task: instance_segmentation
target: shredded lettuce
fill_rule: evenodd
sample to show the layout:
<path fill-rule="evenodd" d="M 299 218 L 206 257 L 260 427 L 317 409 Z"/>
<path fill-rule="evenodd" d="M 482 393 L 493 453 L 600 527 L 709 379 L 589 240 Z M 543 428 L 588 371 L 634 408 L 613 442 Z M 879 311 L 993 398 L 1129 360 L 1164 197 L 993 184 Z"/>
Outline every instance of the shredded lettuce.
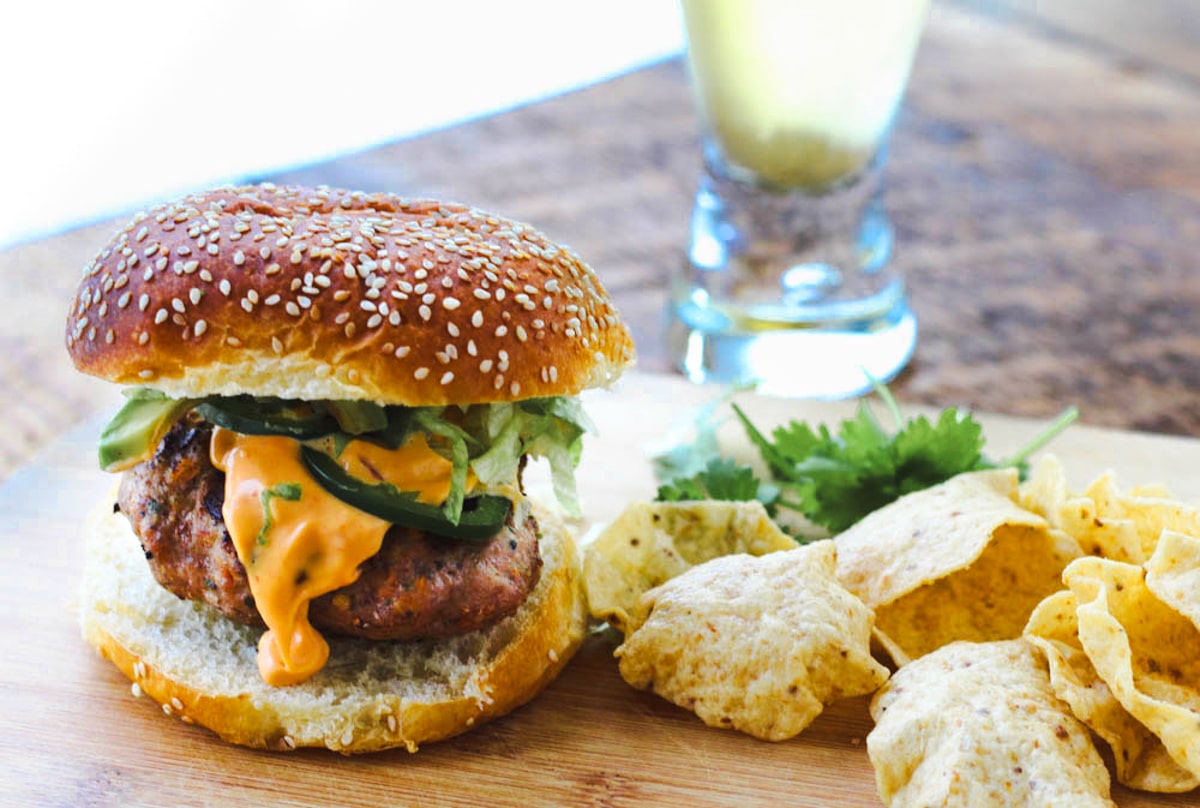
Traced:
<path fill-rule="evenodd" d="M 595 429 L 576 398 L 554 397 L 467 407 L 452 421 L 445 418 L 445 408 L 423 408 L 416 411 L 416 422 L 420 429 L 443 438 L 450 450 L 444 453 L 453 463 L 450 494 L 442 509 L 448 520 L 456 525 L 461 517 L 468 467 L 484 485 L 501 485 L 516 480 L 522 457 L 526 455 L 548 460 L 555 496 L 568 514 L 578 516 L 581 512 L 574 476 L 582 452 L 583 434 Z"/>
<path fill-rule="evenodd" d="M 422 408 L 415 411 L 414 415 L 417 425 L 425 431 L 443 438 L 449 446 L 452 466 L 449 495 L 443 506 L 443 512 L 450 524 L 457 525 L 460 521 L 464 502 L 469 456 L 468 442 L 475 443 L 471 435 L 461 427 L 442 418 L 444 408 Z"/>

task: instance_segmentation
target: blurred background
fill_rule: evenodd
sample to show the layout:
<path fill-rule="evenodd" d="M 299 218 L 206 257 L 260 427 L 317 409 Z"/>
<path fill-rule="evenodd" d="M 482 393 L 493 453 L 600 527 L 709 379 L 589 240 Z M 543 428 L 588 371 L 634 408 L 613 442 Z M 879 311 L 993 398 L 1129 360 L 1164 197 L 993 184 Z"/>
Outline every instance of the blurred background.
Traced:
<path fill-rule="evenodd" d="M 217 183 L 258 178 L 433 130 L 583 86 L 678 54 L 682 41 L 676 0 L 610 0 L 602 4 L 545 0 L 460 0 L 454 3 L 368 0 L 354 3 L 212 0 L 202 4 L 115 0 L 103 3 L 48 1 L 5 4 L 0 21 L 0 109 L 6 110 L 0 164 L 0 249 L 72 227 L 132 212 L 160 200 Z"/>
<path fill-rule="evenodd" d="M 65 308 L 84 263 L 130 213 L 185 192 L 225 182 L 266 179 L 457 199 L 525 221 L 578 250 L 601 274 L 636 336 L 640 371 L 673 372 L 662 329 L 670 272 L 681 262 L 700 163 L 699 128 L 684 63 L 678 0 L 386 2 L 334 3 L 214 0 L 204 4 L 44 1 L 0 4 L 0 182 L 0 276 L 9 284 L 0 300 L 0 407 L 7 421 L 0 452 L 0 480 L 89 414 L 106 411 L 115 386 L 76 373 L 62 346 Z M 1200 340 L 1193 325 L 1200 308 L 1200 0 L 935 0 L 890 149 L 887 202 L 922 332 L 913 362 L 893 387 L 903 401 L 1045 418 L 1075 403 L 1090 424 L 1200 436 Z"/>

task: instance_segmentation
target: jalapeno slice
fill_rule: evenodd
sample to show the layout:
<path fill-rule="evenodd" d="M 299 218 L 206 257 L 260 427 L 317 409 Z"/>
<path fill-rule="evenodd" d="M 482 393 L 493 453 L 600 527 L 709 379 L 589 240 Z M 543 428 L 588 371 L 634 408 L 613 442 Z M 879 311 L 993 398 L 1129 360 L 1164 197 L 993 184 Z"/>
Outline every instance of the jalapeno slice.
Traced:
<path fill-rule="evenodd" d="M 497 533 L 507 521 L 512 505 L 506 497 L 487 495 L 469 498 L 465 502 L 460 521 L 454 525 L 445 516 L 440 507 L 418 502 L 415 493 L 402 491 L 387 483 L 373 484 L 365 482 L 349 474 L 330 456 L 305 445 L 302 449 L 303 461 L 316 480 L 331 494 L 350 505 L 394 524 L 413 528 L 437 535 L 458 539 L 480 541 L 489 539 Z"/>
<path fill-rule="evenodd" d="M 259 399 L 249 396 L 210 398 L 195 408 L 205 420 L 218 426 L 247 435 L 279 435 L 301 440 L 315 439 L 339 430 L 338 422 L 323 405 L 279 399 Z"/>

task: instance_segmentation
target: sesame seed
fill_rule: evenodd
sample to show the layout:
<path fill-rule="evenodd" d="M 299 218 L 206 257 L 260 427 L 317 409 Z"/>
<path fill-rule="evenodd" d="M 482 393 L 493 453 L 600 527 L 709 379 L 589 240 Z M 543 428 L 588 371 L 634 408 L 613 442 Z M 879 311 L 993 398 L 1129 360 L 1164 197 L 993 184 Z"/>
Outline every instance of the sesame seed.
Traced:
<path fill-rule="evenodd" d="M 408 355 L 411 349 L 410 346 L 401 346 L 396 348 L 394 354 L 396 358 L 401 359 Z"/>
<path fill-rule="evenodd" d="M 131 686 L 131 692 L 134 697 L 140 697 L 142 694 L 142 690 L 140 686 L 137 682 L 133 682 Z"/>
<path fill-rule="evenodd" d="M 454 377 L 454 373 L 450 371 L 446 371 L 442 376 L 440 380 L 440 385 L 446 385 L 453 381 Z"/>
<path fill-rule="evenodd" d="M 160 324 L 164 322 L 168 319 L 169 315 L 168 311 L 164 308 L 160 308 L 156 313 L 154 319 L 155 324 Z"/>
<path fill-rule="evenodd" d="M 426 305 L 421 305 L 418 310 L 418 314 L 424 321 L 428 322 L 431 318 L 432 313 L 430 308 Z"/>
<path fill-rule="evenodd" d="M 493 359 L 486 359 L 481 362 L 479 366 L 480 372 L 486 374 L 492 371 L 493 363 Z"/>
<path fill-rule="evenodd" d="M 520 389 L 520 385 L 518 381 L 513 381 L 510 387 L 511 393 L 514 397 L 515 396 L 519 395 Z"/>
<path fill-rule="evenodd" d="M 197 288 L 192 288 L 189 292 L 189 299 L 192 305 L 198 305 L 203 297 L 203 291 Z"/>
<path fill-rule="evenodd" d="M 371 316 L 368 320 L 367 325 L 368 328 L 374 328 L 378 327 L 382 323 L 384 319 L 382 315 L 376 313 Z"/>
<path fill-rule="evenodd" d="M 278 294 L 272 294 L 263 301 L 265 305 L 269 306 L 273 306 L 279 303 L 282 297 Z"/>
<path fill-rule="evenodd" d="M 194 332 L 196 337 L 200 337 L 206 332 L 207 328 L 207 324 L 205 320 L 201 319 L 196 322 L 194 326 Z"/>
<path fill-rule="evenodd" d="M 456 310 L 461 305 L 459 299 L 452 297 L 447 297 L 442 300 L 442 306 L 448 310 Z"/>
<path fill-rule="evenodd" d="M 414 372 L 414 378 L 418 380 L 422 380 L 426 378 L 429 374 L 429 368 L 425 367 L 418 367 Z"/>
<path fill-rule="evenodd" d="M 243 298 L 240 302 L 241 307 L 248 313 L 253 313 L 253 304 L 249 299 Z"/>
<path fill-rule="evenodd" d="M 153 370 L 145 369 L 138 373 L 139 378 L 147 380 L 151 379 L 155 376 L 155 372 Z"/>
<path fill-rule="evenodd" d="M 482 311 L 476 310 L 473 314 L 471 320 L 472 325 L 477 328 L 481 327 L 483 323 L 483 316 Z"/>
<path fill-rule="evenodd" d="M 150 338 L 149 333 L 144 331 L 139 334 L 137 341 L 139 345 L 144 345 L 148 343 Z"/>
<path fill-rule="evenodd" d="M 496 328 L 494 333 L 497 338 L 501 338 L 507 335 L 508 330 L 507 326 L 502 324 Z"/>
<path fill-rule="evenodd" d="M 515 334 L 517 338 L 521 342 L 525 342 L 527 339 L 527 332 L 522 326 L 518 325 L 515 329 Z"/>
<path fill-rule="evenodd" d="M 132 297 L 132 293 L 127 291 L 120 296 L 117 303 L 118 308 L 123 308 L 127 307 Z"/>
<path fill-rule="evenodd" d="M 300 307 L 293 301 L 288 301 L 285 305 L 285 311 L 290 315 L 297 317 L 301 315 Z"/>
<path fill-rule="evenodd" d="M 477 288 L 472 292 L 476 298 L 480 300 L 487 300 L 491 299 L 491 294 L 486 290 L 481 288 Z"/>
<path fill-rule="evenodd" d="M 271 343 L 273 351 L 277 354 L 282 354 L 284 347 L 282 342 L 277 336 L 272 336 Z"/>
<path fill-rule="evenodd" d="M 242 250 L 238 250 L 234 252 L 233 261 L 236 266 L 243 266 L 245 262 L 245 256 Z"/>

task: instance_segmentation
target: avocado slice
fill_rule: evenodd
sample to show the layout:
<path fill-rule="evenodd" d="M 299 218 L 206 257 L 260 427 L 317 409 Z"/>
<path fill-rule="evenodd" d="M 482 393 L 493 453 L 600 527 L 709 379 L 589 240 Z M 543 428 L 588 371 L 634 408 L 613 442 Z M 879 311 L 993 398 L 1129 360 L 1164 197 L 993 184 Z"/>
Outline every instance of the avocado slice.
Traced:
<path fill-rule="evenodd" d="M 99 462 L 102 469 L 111 472 L 123 471 L 151 457 L 161 441 L 174 422 L 198 402 L 194 399 L 173 399 L 158 391 L 142 388 L 127 392 L 128 400 L 101 432 L 99 447 Z"/>

